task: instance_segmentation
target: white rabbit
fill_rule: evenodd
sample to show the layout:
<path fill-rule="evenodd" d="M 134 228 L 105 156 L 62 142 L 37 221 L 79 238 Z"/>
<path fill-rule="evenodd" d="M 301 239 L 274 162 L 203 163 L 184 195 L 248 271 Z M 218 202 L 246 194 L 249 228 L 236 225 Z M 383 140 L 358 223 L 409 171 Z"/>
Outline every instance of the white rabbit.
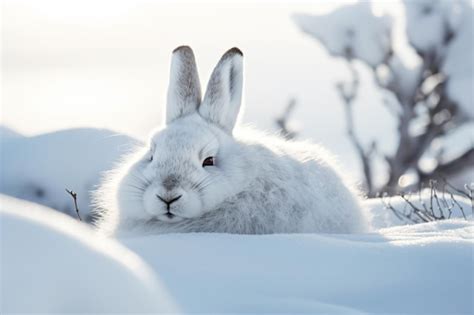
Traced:
<path fill-rule="evenodd" d="M 191 232 L 216 232 L 250 234 L 310 232 L 349 233 L 366 230 L 366 221 L 356 190 L 349 187 L 348 182 L 336 168 L 333 157 L 324 149 L 312 143 L 288 141 L 246 128 L 239 128 L 233 132 L 241 104 L 243 80 L 243 55 L 239 49 L 233 48 L 225 53 L 212 73 L 204 98 L 201 103 L 201 90 L 193 52 L 188 46 L 181 46 L 173 51 L 170 79 L 166 109 L 166 125 L 154 133 L 147 147 L 138 151 L 115 170 L 108 174 L 96 194 L 99 218 L 96 223 L 100 230 L 113 234 Z"/>

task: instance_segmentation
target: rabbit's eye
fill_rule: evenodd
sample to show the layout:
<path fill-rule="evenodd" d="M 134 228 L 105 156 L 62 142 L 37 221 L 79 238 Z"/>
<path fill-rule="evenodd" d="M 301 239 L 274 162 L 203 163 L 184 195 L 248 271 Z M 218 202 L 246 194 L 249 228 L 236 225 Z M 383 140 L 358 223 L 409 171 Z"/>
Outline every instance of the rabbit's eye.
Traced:
<path fill-rule="evenodd" d="M 147 158 L 148 160 L 148 162 L 152 162 L 154 159 L 154 154 L 155 148 L 153 145 L 149 150 Z"/>
<path fill-rule="evenodd" d="M 204 167 L 209 166 L 213 166 L 214 164 L 214 157 L 207 157 L 203 162 L 202 166 Z"/>

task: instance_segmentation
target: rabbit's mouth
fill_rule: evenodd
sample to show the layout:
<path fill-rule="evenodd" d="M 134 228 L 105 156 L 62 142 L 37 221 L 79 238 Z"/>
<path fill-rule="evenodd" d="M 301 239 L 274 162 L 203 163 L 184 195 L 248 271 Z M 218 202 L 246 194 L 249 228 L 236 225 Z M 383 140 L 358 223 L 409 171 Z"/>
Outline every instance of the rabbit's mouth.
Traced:
<path fill-rule="evenodd" d="M 159 220 L 165 222 L 177 222 L 183 220 L 184 218 L 173 213 L 169 211 L 166 212 L 166 213 L 158 215 L 157 218 Z"/>

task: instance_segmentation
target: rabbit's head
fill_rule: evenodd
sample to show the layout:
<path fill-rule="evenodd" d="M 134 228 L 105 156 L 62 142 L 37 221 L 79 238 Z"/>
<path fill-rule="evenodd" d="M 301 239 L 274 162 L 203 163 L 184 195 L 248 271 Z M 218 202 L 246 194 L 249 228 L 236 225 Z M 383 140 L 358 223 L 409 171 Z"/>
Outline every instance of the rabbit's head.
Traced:
<path fill-rule="evenodd" d="M 142 216 L 168 222 L 178 222 L 184 219 L 196 217 L 214 208 L 225 199 L 238 193 L 246 181 L 245 170 L 249 163 L 241 151 L 240 145 L 232 138 L 232 131 L 236 123 L 241 103 L 243 74 L 243 56 L 240 50 L 236 48 L 231 49 L 224 54 L 211 75 L 205 95 L 201 102 L 201 89 L 194 56 L 192 50 L 185 45 L 173 51 L 166 110 L 166 125 L 152 136 L 146 151 L 141 154 L 120 184 L 119 197 L 123 203 L 129 203 L 134 200 L 133 208 L 143 210 Z"/>

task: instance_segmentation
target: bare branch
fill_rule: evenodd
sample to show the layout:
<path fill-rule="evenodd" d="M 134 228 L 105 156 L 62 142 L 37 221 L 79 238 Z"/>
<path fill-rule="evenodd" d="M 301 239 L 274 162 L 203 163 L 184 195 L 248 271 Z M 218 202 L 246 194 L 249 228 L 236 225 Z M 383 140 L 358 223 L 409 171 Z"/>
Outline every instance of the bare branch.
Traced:
<path fill-rule="evenodd" d="M 463 198 L 468 195 L 472 195 L 472 189 L 468 188 L 469 193 L 464 192 L 461 190 L 454 187 L 446 181 L 442 187 L 442 193 L 438 190 L 438 185 L 436 181 L 430 181 L 429 200 L 425 201 L 422 195 L 422 190 L 419 191 L 417 200 L 421 205 L 421 207 L 413 202 L 410 194 L 399 193 L 399 195 L 404 201 L 404 206 L 403 210 L 399 210 L 390 203 L 390 199 L 386 201 L 388 194 L 384 193 L 382 198 L 382 202 L 385 208 L 391 210 L 400 220 L 405 219 L 415 223 L 437 221 L 451 218 L 453 214 L 453 208 L 457 207 L 465 220 L 468 220 L 462 203 L 458 198 Z M 458 192 L 463 192 L 463 196 L 456 195 L 451 191 L 447 191 L 447 187 Z M 449 203 L 446 197 L 447 193 L 450 196 Z M 471 205 L 473 205 L 473 198 L 470 196 Z M 407 205 L 409 209 L 406 211 Z M 474 205 L 473 207 L 473 215 L 474 213 Z"/>
<path fill-rule="evenodd" d="M 414 214 L 424 222 L 429 222 L 434 220 L 431 219 L 432 217 L 429 213 L 424 211 L 411 202 L 410 198 L 406 196 L 406 195 L 402 193 L 400 196 L 412 209 Z"/>
<path fill-rule="evenodd" d="M 432 195 L 431 199 L 435 199 L 438 210 L 440 214 L 438 217 L 435 214 L 433 209 L 433 215 L 435 218 L 440 220 L 445 219 L 445 214 L 444 216 L 443 208 L 441 205 L 440 199 L 439 199 L 437 191 L 435 186 L 436 182 L 434 182 L 431 187 Z"/>
<path fill-rule="evenodd" d="M 77 203 L 77 193 L 71 190 L 68 190 L 66 187 L 65 191 L 73 198 L 75 210 L 79 220 L 82 221 L 82 219 L 80 215 L 79 210 Z"/>
<path fill-rule="evenodd" d="M 443 176 L 441 176 L 441 178 L 447 186 L 448 186 L 456 192 L 468 198 L 472 199 L 472 190 L 471 193 L 464 191 L 458 188 L 457 188 L 453 185 Z M 468 190 L 468 187 L 465 187 L 466 190 Z"/>
<path fill-rule="evenodd" d="M 359 86 L 359 75 L 352 62 L 348 61 L 348 65 L 352 76 L 352 80 L 349 87 L 340 82 L 336 83 L 336 87 L 340 96 L 344 103 L 346 122 L 347 133 L 351 141 L 357 152 L 362 163 L 363 170 L 368 196 L 374 196 L 372 169 L 372 155 L 374 152 L 376 147 L 376 143 L 372 142 L 369 148 L 365 148 L 356 134 L 354 124 L 353 103 L 356 97 Z"/>
<path fill-rule="evenodd" d="M 469 198 L 471 202 L 471 208 L 473 216 L 474 214 L 474 200 L 473 196 L 474 188 L 471 183 L 470 185 L 466 184 L 464 188 L 465 188 L 468 193 Z"/>
<path fill-rule="evenodd" d="M 456 37 L 456 31 L 446 23 L 438 34 L 443 49 L 421 49 L 411 42 L 409 43 L 419 56 L 421 62 L 419 67 L 405 67 L 397 51 L 392 49 L 386 53 L 383 60 L 375 66 L 366 63 L 363 59 L 358 59 L 372 71 L 376 86 L 387 95 L 390 94 L 392 102 L 386 97 L 383 102 L 397 119 L 397 144 L 392 153 L 388 154 L 385 158 L 388 165 L 387 180 L 381 187 L 374 187 L 373 174 L 375 159 L 371 157 L 372 151 L 357 138 L 354 122 L 353 105 L 356 99 L 360 87 L 359 76 L 354 66 L 355 59 L 361 58 L 355 53 L 351 39 L 356 32 L 350 28 L 345 35 L 349 39 L 341 51 L 335 52 L 329 49 L 331 54 L 341 57 L 347 61 L 353 79 L 347 84 L 339 83 L 335 86 L 344 103 L 348 137 L 358 154 L 362 167 L 369 196 L 373 196 L 378 192 L 386 192 L 392 195 L 396 195 L 408 188 L 398 185 L 402 176 L 413 170 L 418 172 L 418 184 L 426 180 L 433 179 L 433 175 L 444 174 L 448 177 L 463 171 L 474 164 L 474 149 L 467 150 L 457 158 L 445 163 L 439 163 L 433 173 L 425 174 L 419 170 L 420 161 L 432 146 L 435 140 L 444 136 L 451 130 L 459 127 L 468 118 L 461 117 L 459 107 L 447 93 L 448 76 L 443 66 L 445 57 L 444 51 L 449 48 L 452 43 L 452 39 Z M 434 208 L 442 206 L 445 200 L 433 189 L 432 204 L 422 206 L 431 211 L 433 215 L 438 216 L 438 211 Z M 328 43 L 321 40 L 320 36 L 314 36 L 328 48 Z M 463 63 L 464 59 L 457 62 Z M 473 196 L 471 192 L 467 194 Z"/>
<path fill-rule="evenodd" d="M 382 203 L 384 206 L 384 208 L 391 210 L 394 215 L 400 220 L 402 221 L 405 219 L 413 223 L 418 223 L 414 220 L 413 220 L 409 212 L 407 215 L 407 213 L 400 211 L 394 207 L 393 206 L 391 203 L 391 197 L 387 197 L 387 195 L 388 194 L 383 194 L 381 198 Z M 386 197 L 389 200 L 387 201 L 386 202 Z"/>
<path fill-rule="evenodd" d="M 288 123 L 290 116 L 294 110 L 294 109 L 296 105 L 296 99 L 292 98 L 289 102 L 285 109 L 285 110 L 281 117 L 276 120 L 276 123 L 280 130 L 281 135 L 285 138 L 287 139 L 291 139 L 295 138 L 298 134 L 294 131 L 291 131 L 288 127 Z"/>
<path fill-rule="evenodd" d="M 452 201 L 458 206 L 465 220 L 466 219 L 467 219 L 465 215 L 464 210 L 462 206 L 460 204 L 456 199 L 453 194 L 454 193 L 450 193 Z"/>

